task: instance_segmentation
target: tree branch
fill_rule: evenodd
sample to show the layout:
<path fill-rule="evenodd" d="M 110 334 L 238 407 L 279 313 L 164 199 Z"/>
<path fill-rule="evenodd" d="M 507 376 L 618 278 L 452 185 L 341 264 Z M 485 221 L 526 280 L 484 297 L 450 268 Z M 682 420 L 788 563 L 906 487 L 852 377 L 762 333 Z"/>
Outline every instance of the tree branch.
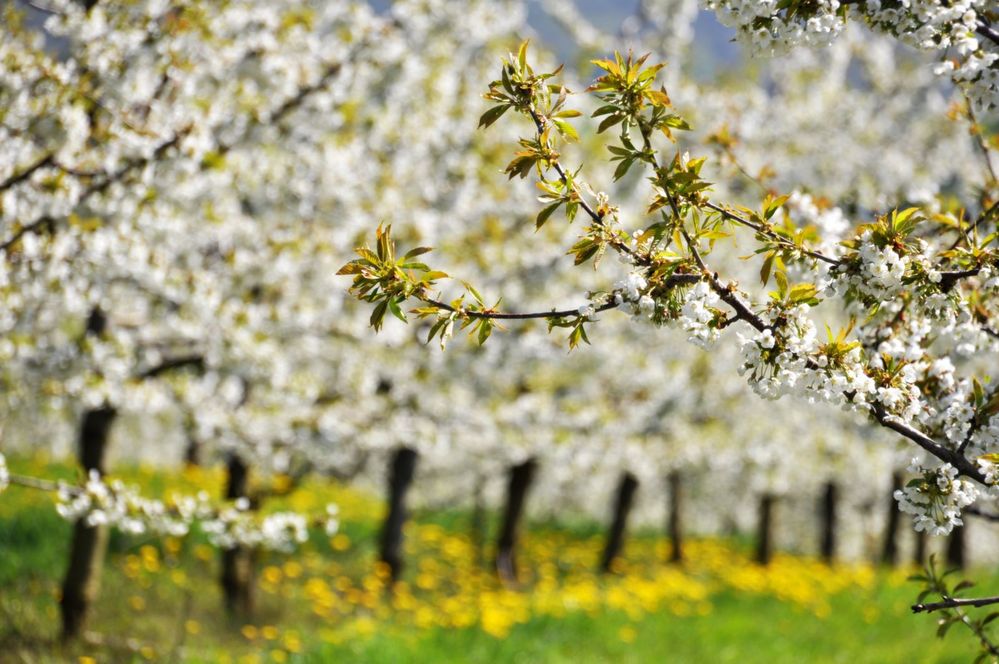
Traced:
<path fill-rule="evenodd" d="M 737 214 L 726 208 L 709 201 L 706 201 L 705 206 L 714 211 L 720 214 L 731 221 L 752 229 L 757 232 L 786 247 L 802 253 L 812 258 L 834 266 L 840 265 L 841 261 L 816 251 L 801 248 L 785 238 L 775 233 L 770 229 L 749 220 Z"/>
<path fill-rule="evenodd" d="M 429 298 L 422 301 L 432 306 L 446 311 L 457 312 L 462 316 L 479 319 L 514 320 L 547 319 L 562 318 L 579 315 L 578 309 L 555 310 L 541 312 L 507 313 L 484 311 L 471 311 L 456 308 L 444 302 Z M 617 304 L 612 301 L 594 309 L 594 313 L 599 313 L 616 308 Z"/>
<path fill-rule="evenodd" d="M 54 160 L 54 153 L 49 153 L 44 156 L 20 172 L 12 175 L 2 182 L 0 182 L 0 192 L 4 191 L 27 179 L 38 170 L 52 164 Z"/>
<path fill-rule="evenodd" d="M 943 446 L 925 434 L 903 423 L 896 418 L 888 415 L 881 404 L 875 402 L 869 405 L 872 413 L 878 423 L 900 434 L 916 444 L 940 460 L 951 465 L 958 470 L 959 474 L 969 477 L 982 485 L 986 484 L 984 474 L 969 460 L 964 455 Z"/>
<path fill-rule="evenodd" d="M 181 139 L 190 129 L 182 129 L 171 138 L 158 145 L 150 157 L 143 157 L 129 161 L 116 172 L 107 175 L 100 181 L 88 187 L 80 196 L 76 203 L 78 205 L 96 194 L 103 192 L 112 184 L 121 180 L 132 171 L 142 167 L 161 157 L 170 149 L 179 143 Z M 0 245 L 0 251 L 7 251 L 25 235 L 36 232 L 46 225 L 52 225 L 64 218 L 56 218 L 49 215 L 39 217 L 18 229 Z"/>
<path fill-rule="evenodd" d="M 976 33 L 988 39 L 999 46 L 999 33 L 989 25 L 980 20 L 976 27 Z"/>
<path fill-rule="evenodd" d="M 156 377 L 173 370 L 189 367 L 193 367 L 200 370 L 204 368 L 204 357 L 201 354 L 181 356 L 167 359 L 160 363 L 141 372 L 137 377 L 143 379 Z"/>
<path fill-rule="evenodd" d="M 924 612 L 928 613 L 939 610 L 960 607 L 981 607 L 999 603 L 999 595 L 992 597 L 987 597 L 970 599 L 952 598 L 947 598 L 939 602 L 923 603 L 914 604 L 911 608 L 914 614 Z"/>

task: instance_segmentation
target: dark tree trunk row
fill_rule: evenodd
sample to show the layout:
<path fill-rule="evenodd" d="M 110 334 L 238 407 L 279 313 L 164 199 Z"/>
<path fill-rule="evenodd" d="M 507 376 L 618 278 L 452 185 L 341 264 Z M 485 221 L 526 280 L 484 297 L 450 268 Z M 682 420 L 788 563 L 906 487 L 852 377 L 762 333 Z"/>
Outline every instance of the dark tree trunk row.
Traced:
<path fill-rule="evenodd" d="M 61 602 L 64 638 L 74 638 L 82 632 L 91 606 L 97 594 L 108 537 L 107 528 L 87 526 L 83 521 L 75 523 L 69 563 L 63 585 Z M 393 582 L 400 578 L 403 570 L 403 528 L 407 518 L 406 495 L 413 481 L 418 456 L 414 449 L 401 447 L 392 454 L 388 482 L 389 504 L 381 535 L 379 555 L 389 567 Z M 496 544 L 495 570 L 502 580 L 512 583 L 518 580 L 517 552 L 526 498 L 538 468 L 535 459 L 531 458 L 509 468 L 506 500 Z M 231 616 L 246 620 L 254 609 L 254 553 L 243 546 L 223 551 L 221 581 L 226 609 Z M 87 411 L 82 418 L 79 441 L 80 462 L 84 469 L 105 473 L 107 442 L 117 412 L 110 407 Z M 609 572 L 623 551 L 628 520 L 638 487 L 638 479 L 627 471 L 620 478 L 615 496 L 606 543 L 600 563 L 601 572 Z M 671 471 L 666 479 L 668 492 L 667 533 L 671 544 L 669 562 L 676 563 L 683 561 L 682 502 L 682 480 L 679 471 Z M 827 482 L 820 500 L 820 556 L 827 562 L 835 561 L 839 486 Z M 774 551 L 774 512 L 777 498 L 766 492 L 759 499 L 755 560 L 762 565 L 770 564 Z M 249 467 L 235 455 L 228 460 L 227 500 L 249 497 Z M 895 565 L 898 555 L 899 512 L 892 497 L 882 553 L 882 562 Z M 480 564 L 485 536 L 485 514 L 480 481 L 475 488 L 475 503 L 472 515 L 472 531 Z M 952 567 L 965 567 L 965 529 L 957 528 L 947 542 L 947 563 Z M 917 532 L 913 558 L 919 564 L 925 559 L 926 534 Z M 190 439 L 185 461 L 198 464 L 199 445 Z M 901 487 L 904 476 L 899 471 L 892 475 L 892 492 Z"/>

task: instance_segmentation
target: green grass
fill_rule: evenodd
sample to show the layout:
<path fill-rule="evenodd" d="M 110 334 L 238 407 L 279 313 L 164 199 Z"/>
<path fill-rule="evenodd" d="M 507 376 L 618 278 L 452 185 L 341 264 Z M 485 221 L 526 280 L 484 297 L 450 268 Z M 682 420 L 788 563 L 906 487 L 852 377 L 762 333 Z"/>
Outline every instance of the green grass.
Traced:
<path fill-rule="evenodd" d="M 830 662 L 882 664 L 888 662 L 970 662 L 977 651 L 965 635 L 954 632 L 944 642 L 933 637 L 934 628 L 926 618 L 912 618 L 896 610 L 870 625 L 857 615 L 868 606 L 858 599 L 844 598 L 835 602 L 834 615 L 822 620 L 769 598 L 742 596 L 729 593 L 717 598 L 712 615 L 679 618 L 659 613 L 633 623 L 620 613 L 574 614 L 561 619 L 541 618 L 515 628 L 509 637 L 499 641 L 477 630 L 446 631 L 437 629 L 421 635 L 394 635 L 338 646 L 322 646 L 302 657 L 303 662 L 358 661 L 377 663 L 426 662 L 547 662 L 573 664 L 584 662 L 708 662 L 723 663 Z M 907 604 L 912 593 L 904 591 L 875 597 L 876 606 Z M 621 640 L 621 628 L 633 628 L 635 635 L 633 643 Z"/>
<path fill-rule="evenodd" d="M 975 640 L 957 625 L 944 640 L 936 639 L 933 616 L 913 616 L 908 609 L 919 588 L 904 581 L 904 572 L 879 571 L 868 581 L 845 582 L 831 593 L 801 586 L 835 581 L 838 574 L 851 575 L 792 557 L 767 572 L 748 564 L 742 551 L 745 543 L 703 543 L 704 550 L 731 557 L 732 574 L 724 560 L 702 565 L 692 559 L 685 580 L 711 588 L 707 600 L 667 598 L 642 608 L 639 598 L 658 584 L 662 546 L 653 532 L 636 533 L 629 542 L 625 577 L 602 579 L 589 573 L 599 547 L 599 528 L 593 523 L 531 524 L 523 560 L 528 579 L 524 590 L 503 595 L 514 603 L 532 597 L 544 583 L 581 584 L 601 602 L 579 610 L 537 611 L 492 635 L 478 625 L 461 628 L 417 624 L 420 610 L 439 610 L 449 598 L 465 598 L 456 614 L 503 600 L 498 587 L 469 560 L 441 557 L 446 544 L 467 546 L 468 514 L 459 511 L 419 512 L 407 535 L 408 575 L 418 607 L 407 612 L 391 608 L 382 589 L 363 590 L 371 575 L 379 500 L 317 482 L 299 500 L 320 505 L 333 498 L 344 505 L 344 537 L 338 548 L 322 537 L 295 556 L 263 553 L 258 557 L 259 601 L 252 628 L 224 617 L 217 582 L 219 557 L 196 535 L 168 546 L 155 538 L 113 536 L 104 575 L 103 591 L 91 624 L 95 639 L 63 647 L 58 642 L 58 589 L 71 528 L 56 515 L 49 496 L 14 487 L 0 497 L 0 662 L 71 662 L 88 655 L 99 662 L 158 661 L 217 662 L 221 661 L 360 662 L 698 662 L 845 662 L 970 662 L 977 653 Z M 185 478 L 130 468 L 123 475 L 152 490 L 180 486 L 201 486 L 217 492 L 219 476 Z M 68 467 L 14 460 L 13 470 L 72 476 Z M 333 609 L 323 611 L 308 586 L 328 582 Z M 630 582 L 634 580 L 635 605 L 614 603 L 607 599 Z M 975 571 L 984 593 L 999 587 L 997 572 Z M 752 590 L 752 584 L 768 577 L 773 588 Z M 427 575 L 434 588 L 417 587 Z M 350 589 L 335 588 L 337 580 L 347 580 Z M 806 599 L 790 601 L 796 591 Z"/>

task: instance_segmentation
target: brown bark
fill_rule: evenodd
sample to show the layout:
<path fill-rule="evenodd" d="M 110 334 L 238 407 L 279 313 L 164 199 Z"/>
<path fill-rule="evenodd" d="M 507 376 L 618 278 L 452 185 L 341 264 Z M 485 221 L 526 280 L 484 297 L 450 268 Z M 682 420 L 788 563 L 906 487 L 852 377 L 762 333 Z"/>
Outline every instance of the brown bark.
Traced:
<path fill-rule="evenodd" d="M 756 560 L 760 565 L 768 565 L 772 557 L 773 547 L 773 512 L 775 497 L 771 494 L 767 493 L 761 496 L 759 507 L 759 515 L 757 539 Z"/>
<path fill-rule="evenodd" d="M 682 503 L 683 496 L 682 485 L 682 479 L 679 472 L 675 470 L 670 472 L 667 478 L 669 500 L 668 509 L 667 532 L 671 545 L 669 557 L 669 563 L 681 563 L 683 559 Z"/>
<path fill-rule="evenodd" d="M 60 603 L 62 626 L 62 638 L 67 640 L 77 638 L 86 626 L 91 607 L 99 592 L 101 573 L 106 552 L 109 534 L 107 526 L 88 526 L 83 518 L 74 523 L 67 568 L 63 582 Z M 78 443 L 78 452 L 81 464 L 85 472 L 96 471 L 103 476 L 106 472 L 106 454 L 111 428 L 117 413 L 114 408 L 105 407 L 86 411 L 82 418 Z"/>
<path fill-rule="evenodd" d="M 901 471 L 895 471 L 892 475 L 891 487 L 889 495 L 887 520 L 882 555 L 882 563 L 893 566 L 897 564 L 898 558 L 898 543 L 897 538 L 900 516 L 897 502 L 894 497 L 895 491 L 902 489 L 903 481 L 903 475 Z"/>
<path fill-rule="evenodd" d="M 821 502 L 822 536 L 821 534 L 820 552 L 821 558 L 827 563 L 831 563 L 835 560 L 836 546 L 837 509 L 838 497 L 838 485 L 831 481 L 826 483 Z"/>
<path fill-rule="evenodd" d="M 414 476 L 417 457 L 416 451 L 410 448 L 402 447 L 396 450 L 392 456 L 388 481 L 389 507 L 382 529 L 380 545 L 380 560 L 388 564 L 393 582 L 400 578 L 404 566 L 402 554 L 403 527 L 407 518 L 405 498 Z"/>
<path fill-rule="evenodd" d="M 612 512 L 612 520 L 600 565 L 600 569 L 602 573 L 610 572 L 614 562 L 623 550 L 628 517 L 632 507 L 635 493 L 638 487 L 638 480 L 631 472 L 624 472 L 619 480 Z"/>
<path fill-rule="evenodd" d="M 252 616 L 255 604 L 254 579 L 254 551 L 241 545 L 221 551 L 221 573 L 220 580 L 226 612 L 232 619 L 245 620 Z M 236 455 L 231 455 L 227 462 L 227 482 L 225 496 L 227 500 L 235 500 L 249 497 L 249 469 L 245 462 Z"/>
<path fill-rule="evenodd" d="M 527 494 L 536 470 L 536 462 L 532 457 L 510 468 L 508 481 L 507 498 L 498 539 L 495 565 L 497 572 L 501 579 L 507 582 L 516 582 L 518 575 L 516 556 L 520 527 L 519 525 L 526 501 Z"/>

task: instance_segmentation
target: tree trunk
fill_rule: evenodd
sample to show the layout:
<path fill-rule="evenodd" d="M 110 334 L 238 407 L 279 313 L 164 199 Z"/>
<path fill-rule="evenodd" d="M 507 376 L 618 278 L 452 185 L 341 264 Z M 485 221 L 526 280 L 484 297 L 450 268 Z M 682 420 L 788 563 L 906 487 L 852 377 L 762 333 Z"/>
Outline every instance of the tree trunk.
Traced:
<path fill-rule="evenodd" d="M 83 518 L 74 523 L 67 570 L 63 582 L 60 602 L 62 622 L 62 638 L 68 640 L 78 637 L 85 627 L 91 607 L 99 592 L 100 580 L 109 534 L 107 526 L 88 526 Z M 78 452 L 81 464 L 85 472 L 96 471 L 103 477 L 106 472 L 106 454 L 111 428 L 117 413 L 114 408 L 105 407 L 86 411 L 82 418 L 78 442 L 79 446 Z"/>
<path fill-rule="evenodd" d="M 836 537 L 838 490 L 837 483 L 830 481 L 826 483 L 821 505 L 822 530 L 820 551 L 822 559 L 829 565 L 834 561 L 836 552 Z"/>
<path fill-rule="evenodd" d="M 225 608 L 231 619 L 246 620 L 252 615 L 254 608 L 254 554 L 252 550 L 242 545 L 222 550 L 222 565 L 220 582 L 222 587 Z M 227 461 L 227 483 L 225 496 L 227 500 L 235 500 L 249 497 L 249 467 L 234 453 Z"/>
<path fill-rule="evenodd" d="M 484 551 L 485 545 L 485 525 L 486 518 L 483 491 L 484 479 L 481 475 L 476 478 L 476 483 L 473 496 L 473 505 L 471 515 L 471 538 L 474 549 L 475 561 L 475 565 L 477 569 L 481 569 L 485 561 Z"/>
<path fill-rule="evenodd" d="M 927 535 L 925 531 L 917 531 L 919 532 L 914 532 L 915 538 L 913 553 L 913 561 L 918 567 L 922 567 L 925 563 L 926 559 L 926 555 Z"/>
<path fill-rule="evenodd" d="M 669 499 L 668 512 L 667 533 L 671 543 L 671 548 L 669 556 L 669 563 L 681 563 L 683 558 L 682 505 L 682 481 L 679 471 L 673 470 L 668 474 L 667 479 Z"/>
<path fill-rule="evenodd" d="M 187 444 L 185 449 L 184 462 L 186 466 L 190 467 L 201 466 L 201 447 L 200 443 L 193 435 L 189 435 L 187 439 Z"/>
<path fill-rule="evenodd" d="M 946 558 L 948 567 L 952 568 L 963 569 L 966 567 L 966 526 L 955 526 L 948 537 L 947 542 Z"/>
<path fill-rule="evenodd" d="M 621 553 L 623 548 L 628 517 L 630 513 L 636 491 L 638 487 L 638 480 L 632 473 L 626 471 L 621 476 L 617 490 L 612 515 L 612 520 L 600 566 L 601 572 L 606 573 L 611 571 L 613 563 Z"/>
<path fill-rule="evenodd" d="M 383 526 L 380 544 L 380 560 L 388 564 L 393 583 L 400 578 L 403 567 L 402 549 L 403 537 L 402 529 L 407 518 L 405 503 L 405 496 L 413 480 L 417 458 L 416 450 L 404 447 L 396 449 L 392 457 L 388 481 L 389 507 Z"/>
<path fill-rule="evenodd" d="M 888 513 L 882 557 L 882 563 L 893 566 L 897 563 L 898 553 L 897 535 L 900 517 L 900 513 L 897 502 L 894 497 L 894 492 L 903 488 L 903 475 L 901 471 L 895 471 L 892 475 L 891 486 L 889 497 Z"/>
<path fill-rule="evenodd" d="M 497 572 L 501 579 L 507 582 L 516 582 L 518 577 L 516 561 L 516 550 L 519 537 L 519 524 L 526 500 L 526 496 L 536 469 L 536 462 L 532 457 L 521 463 L 510 468 L 509 475 L 507 498 L 498 540 L 495 564 Z"/>
<path fill-rule="evenodd" d="M 771 561 L 773 544 L 772 540 L 773 520 L 773 511 L 775 498 L 772 494 L 766 493 L 760 498 L 756 557 L 756 561 L 762 565 L 767 565 Z"/>

